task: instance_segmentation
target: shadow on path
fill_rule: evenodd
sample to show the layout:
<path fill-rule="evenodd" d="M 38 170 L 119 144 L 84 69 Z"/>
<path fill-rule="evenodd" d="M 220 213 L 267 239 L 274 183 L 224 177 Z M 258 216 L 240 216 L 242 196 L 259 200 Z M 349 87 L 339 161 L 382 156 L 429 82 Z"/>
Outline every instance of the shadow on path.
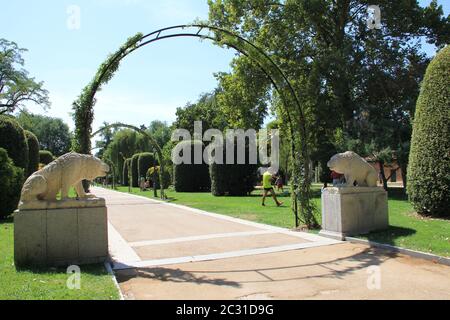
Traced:
<path fill-rule="evenodd" d="M 220 286 L 230 286 L 238 288 L 247 283 L 278 282 L 318 278 L 342 279 L 347 275 L 374 265 L 379 265 L 387 260 L 397 257 L 396 253 L 381 249 L 370 247 L 356 254 L 335 259 L 313 263 L 298 264 L 260 268 L 240 268 L 213 270 L 195 270 L 185 271 L 178 268 L 163 267 L 149 268 L 140 268 L 131 270 L 119 271 L 116 275 L 119 283 L 128 281 L 133 278 L 145 278 L 167 282 L 183 283 L 210 284 Z M 228 280 L 223 277 L 218 278 L 214 278 L 214 275 L 221 274 L 232 274 L 235 273 L 256 273 L 264 278 L 261 280 L 252 280 L 234 281 Z M 319 272 L 314 272 L 314 274 L 285 277 L 280 277 L 284 271 L 291 269 L 311 268 L 312 267 L 320 268 Z M 279 271 L 275 278 L 271 273 Z"/>
<path fill-rule="evenodd" d="M 116 273 L 116 277 L 119 283 L 128 281 L 133 278 L 147 278 L 164 282 L 185 283 L 206 284 L 210 284 L 220 286 L 229 286 L 238 288 L 241 285 L 237 282 L 233 281 L 229 281 L 222 278 L 216 278 L 212 279 L 206 276 L 197 276 L 194 274 L 198 272 L 192 272 L 184 271 L 180 269 L 176 269 L 160 267 L 154 268 L 141 268 L 134 270 L 119 271 Z"/>

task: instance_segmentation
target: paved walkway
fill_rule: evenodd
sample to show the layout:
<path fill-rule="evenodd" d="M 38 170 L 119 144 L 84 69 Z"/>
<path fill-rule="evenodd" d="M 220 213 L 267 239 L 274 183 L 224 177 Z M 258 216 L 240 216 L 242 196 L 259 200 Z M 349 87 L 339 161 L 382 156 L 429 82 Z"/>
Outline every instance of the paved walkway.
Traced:
<path fill-rule="evenodd" d="M 206 212 L 178 205 L 163 203 L 141 197 L 98 188 L 94 188 L 93 193 L 106 199 L 108 209 L 110 250 L 116 275 L 124 296 L 128 299 L 384 299 L 450 299 L 450 267 L 362 245 L 341 242 L 306 233 L 296 232 Z"/>

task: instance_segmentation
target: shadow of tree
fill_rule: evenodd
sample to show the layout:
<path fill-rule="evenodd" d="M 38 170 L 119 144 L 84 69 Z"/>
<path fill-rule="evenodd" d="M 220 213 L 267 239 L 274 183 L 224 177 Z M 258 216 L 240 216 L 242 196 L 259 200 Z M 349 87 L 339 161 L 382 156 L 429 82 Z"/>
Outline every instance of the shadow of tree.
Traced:
<path fill-rule="evenodd" d="M 372 232 L 362 236 L 370 241 L 384 243 L 382 244 L 395 245 L 396 243 L 395 241 L 397 238 L 410 236 L 415 234 L 416 230 L 408 228 L 396 226 L 391 226 L 386 230 L 382 231 Z"/>
<path fill-rule="evenodd" d="M 196 276 L 195 273 L 186 271 L 179 269 L 175 269 L 159 267 L 154 268 L 140 268 L 135 271 L 137 272 L 118 272 L 116 276 L 119 283 L 124 282 L 136 277 L 147 278 L 158 280 L 165 282 L 186 283 L 206 284 L 210 284 L 219 286 L 223 286 L 240 287 L 239 282 L 229 281 L 222 278 L 216 278 L 212 279 L 206 276 Z"/>
<path fill-rule="evenodd" d="M 58 267 L 38 266 L 34 266 L 20 267 L 16 266 L 16 272 L 27 272 L 37 274 L 67 274 L 67 267 L 62 267 L 64 266 Z M 79 266 L 82 273 L 97 276 L 104 276 L 107 272 L 103 264 L 99 263 L 100 264 L 95 264 L 83 265 Z"/>
<path fill-rule="evenodd" d="M 179 269 L 157 267 L 153 268 L 137 268 L 133 272 L 119 271 L 116 275 L 119 282 L 125 282 L 133 278 L 138 277 L 153 279 L 168 282 L 183 283 L 210 284 L 220 286 L 231 286 L 237 288 L 241 287 L 245 283 L 279 282 L 297 280 L 325 278 L 336 279 L 342 279 L 347 275 L 357 271 L 366 269 L 371 266 L 378 265 L 385 261 L 396 257 L 398 253 L 378 248 L 370 247 L 358 253 L 353 255 L 312 263 L 285 265 L 264 268 L 244 269 L 246 268 L 222 269 L 217 271 L 205 270 L 195 270 L 187 271 Z M 214 275 L 221 274 L 232 274 L 235 273 L 254 273 L 262 276 L 262 279 L 256 280 L 231 281 L 224 278 L 215 278 Z M 311 268 L 316 267 L 321 269 L 308 275 L 304 275 L 284 277 L 280 277 L 284 271 L 291 269 Z M 276 278 L 270 275 L 277 271 L 281 271 L 276 274 Z"/>
<path fill-rule="evenodd" d="M 4 217 L 0 217 L 0 225 L 9 223 L 13 223 L 13 216 L 11 215 L 12 216 Z"/>

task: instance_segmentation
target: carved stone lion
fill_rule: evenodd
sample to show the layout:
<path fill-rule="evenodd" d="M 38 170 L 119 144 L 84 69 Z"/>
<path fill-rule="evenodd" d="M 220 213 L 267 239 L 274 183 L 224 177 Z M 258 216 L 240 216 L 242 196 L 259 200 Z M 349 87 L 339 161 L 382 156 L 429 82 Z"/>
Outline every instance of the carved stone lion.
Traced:
<path fill-rule="evenodd" d="M 92 180 L 98 177 L 105 176 L 109 170 L 109 166 L 96 157 L 89 155 L 84 155 L 72 152 L 60 157 L 43 168 L 30 176 L 25 182 L 21 192 L 21 203 L 29 202 L 39 200 L 55 201 L 59 191 L 61 191 L 61 200 L 69 199 L 68 195 L 70 187 L 74 187 L 80 199 L 85 199 L 93 196 L 89 194 L 86 194 L 82 185 L 82 180 Z"/>
<path fill-rule="evenodd" d="M 347 152 L 334 155 L 327 164 L 330 169 L 340 174 L 344 174 L 346 181 L 346 186 L 354 186 L 354 182 L 357 182 L 358 186 L 362 186 L 375 187 L 377 186 L 378 175 L 376 170 L 365 160 L 357 154 L 351 151 L 347 151 Z"/>

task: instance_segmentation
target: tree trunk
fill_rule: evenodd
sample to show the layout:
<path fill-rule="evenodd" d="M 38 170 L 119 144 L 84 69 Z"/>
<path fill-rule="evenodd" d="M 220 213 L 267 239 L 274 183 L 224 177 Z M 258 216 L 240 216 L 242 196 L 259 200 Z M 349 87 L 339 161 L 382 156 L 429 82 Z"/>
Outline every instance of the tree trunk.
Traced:
<path fill-rule="evenodd" d="M 383 187 L 387 192 L 387 181 L 384 170 L 384 161 L 381 160 L 377 163 L 379 163 L 379 173 L 382 180 L 383 186 Z"/>
<path fill-rule="evenodd" d="M 153 171 L 153 176 L 152 178 L 153 182 L 152 180 L 153 187 L 154 197 L 157 198 L 158 194 L 157 196 L 156 180 L 157 175 L 156 174 L 156 166 L 154 162 Z M 160 182 L 161 184 L 161 181 Z"/>

